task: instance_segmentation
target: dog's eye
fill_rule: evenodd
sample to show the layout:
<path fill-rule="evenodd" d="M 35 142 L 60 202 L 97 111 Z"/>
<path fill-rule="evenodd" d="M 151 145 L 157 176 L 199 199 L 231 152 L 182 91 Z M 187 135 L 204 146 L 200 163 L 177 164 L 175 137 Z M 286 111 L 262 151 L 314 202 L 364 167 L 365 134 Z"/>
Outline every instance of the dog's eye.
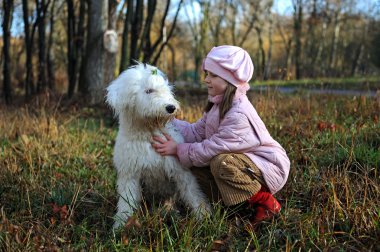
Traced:
<path fill-rule="evenodd" d="M 146 94 L 150 94 L 150 93 L 154 92 L 154 89 L 146 89 L 145 92 Z"/>

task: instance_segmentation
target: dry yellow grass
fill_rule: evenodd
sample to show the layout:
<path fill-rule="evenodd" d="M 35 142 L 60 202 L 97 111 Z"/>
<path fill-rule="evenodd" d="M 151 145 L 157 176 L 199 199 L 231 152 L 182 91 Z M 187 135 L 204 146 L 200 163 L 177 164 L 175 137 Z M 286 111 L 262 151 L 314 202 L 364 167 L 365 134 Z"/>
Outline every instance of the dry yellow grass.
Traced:
<path fill-rule="evenodd" d="M 282 214 L 270 223 L 266 223 L 255 233 L 247 232 L 219 205 L 214 206 L 215 215 L 201 224 L 191 216 L 174 213 L 165 213 L 159 208 L 154 211 L 139 211 L 134 222 L 123 231 L 114 236 L 111 227 L 117 197 L 115 187 L 115 176 L 112 164 L 112 151 L 117 125 L 112 118 L 112 112 L 99 108 L 69 108 L 57 107 L 53 104 L 0 110 L 0 250 L 10 251 L 61 250 L 127 250 L 206 251 L 215 246 L 233 251 L 256 250 L 288 251 L 297 250 L 379 250 L 380 230 L 380 179 L 379 175 L 380 143 L 379 105 L 375 98 L 357 97 L 338 97 L 306 94 L 286 95 L 269 92 L 260 94 L 250 94 L 250 98 L 274 138 L 280 142 L 287 151 L 292 163 L 292 169 L 287 185 L 277 196 L 283 206 Z M 205 95 L 181 97 L 182 111 L 179 117 L 193 122 L 202 116 Z"/>

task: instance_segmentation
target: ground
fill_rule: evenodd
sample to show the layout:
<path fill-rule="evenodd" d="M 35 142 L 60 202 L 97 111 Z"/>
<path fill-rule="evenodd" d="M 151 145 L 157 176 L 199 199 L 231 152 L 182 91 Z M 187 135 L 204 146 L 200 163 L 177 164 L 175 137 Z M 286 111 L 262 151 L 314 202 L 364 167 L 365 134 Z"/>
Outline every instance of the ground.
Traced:
<path fill-rule="evenodd" d="M 115 187 L 116 176 L 112 164 L 112 151 L 118 123 L 112 117 L 112 112 L 105 107 L 83 107 L 79 105 L 62 106 L 53 102 L 47 103 L 40 102 L 6 109 L 2 106 L 0 110 L 0 216 L 0 250 L 10 251 L 47 250 L 128 250 L 203 251 L 288 250 L 380 250 L 380 178 L 379 171 L 380 149 L 380 98 L 297 93 L 285 94 L 269 91 L 258 93 L 250 93 L 249 97 L 272 135 L 287 150 L 292 166 L 288 182 L 282 191 L 276 195 L 283 207 L 281 215 L 252 232 L 244 229 L 244 221 L 236 217 L 233 211 L 227 211 L 220 205 L 214 205 L 215 215 L 200 223 L 192 216 L 183 212 L 167 211 L 165 207 L 141 209 L 122 231 L 115 234 L 111 230 L 117 197 Z M 201 116 L 206 95 L 201 92 L 178 92 L 183 109 L 178 118 L 194 121 Z"/>

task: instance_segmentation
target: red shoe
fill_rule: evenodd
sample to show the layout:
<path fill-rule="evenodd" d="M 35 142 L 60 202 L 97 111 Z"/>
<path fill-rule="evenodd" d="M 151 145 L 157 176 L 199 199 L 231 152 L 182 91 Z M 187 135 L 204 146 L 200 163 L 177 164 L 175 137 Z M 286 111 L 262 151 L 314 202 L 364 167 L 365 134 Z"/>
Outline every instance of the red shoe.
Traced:
<path fill-rule="evenodd" d="M 255 208 L 255 212 L 256 212 L 255 216 L 252 222 L 254 223 L 258 223 L 262 221 L 270 219 L 272 217 L 280 212 L 281 208 L 281 206 L 278 201 L 274 198 L 272 194 L 265 189 L 263 187 L 258 193 L 254 195 L 249 199 L 248 198 L 248 203 L 253 207 Z"/>

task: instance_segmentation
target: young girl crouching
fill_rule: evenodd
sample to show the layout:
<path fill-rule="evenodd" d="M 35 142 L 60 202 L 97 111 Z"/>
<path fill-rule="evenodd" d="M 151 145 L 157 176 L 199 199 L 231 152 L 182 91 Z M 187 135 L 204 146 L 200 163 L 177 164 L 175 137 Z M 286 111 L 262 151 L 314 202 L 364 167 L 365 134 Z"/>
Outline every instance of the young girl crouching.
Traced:
<path fill-rule="evenodd" d="M 240 47 L 225 45 L 212 48 L 204 60 L 202 67 L 206 74 L 205 81 L 208 91 L 208 103 L 202 118 L 193 124 L 175 119 L 174 122 L 184 136 L 185 142 L 177 144 L 169 135 L 165 134 L 165 139 L 154 135 L 152 145 L 160 155 L 176 155 L 182 165 L 190 169 L 197 178 L 203 190 L 211 200 L 221 199 L 226 206 L 233 206 L 246 201 L 255 212 L 252 224 L 256 224 L 271 217 L 280 212 L 281 206 L 273 195 L 285 185 L 289 174 L 290 162 L 285 151 L 280 144 L 271 137 L 263 122 L 246 95 L 254 68 L 252 61 L 248 53 Z"/>

